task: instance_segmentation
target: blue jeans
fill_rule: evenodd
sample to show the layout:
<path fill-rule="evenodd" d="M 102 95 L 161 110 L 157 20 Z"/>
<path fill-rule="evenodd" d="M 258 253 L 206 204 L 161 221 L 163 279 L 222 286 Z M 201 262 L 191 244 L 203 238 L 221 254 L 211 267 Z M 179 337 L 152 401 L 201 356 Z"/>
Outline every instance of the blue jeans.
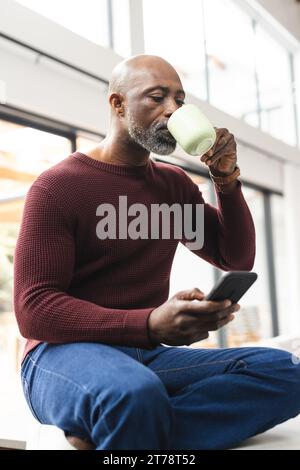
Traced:
<path fill-rule="evenodd" d="M 197 349 L 185 347 L 169 347 L 161 345 L 152 350 L 121 346 L 113 346 L 100 343 L 87 343 L 53 344 L 43 343 L 28 354 L 22 366 L 22 383 L 26 399 L 33 414 L 41 423 L 54 425 L 73 435 L 91 440 L 98 449 L 114 450 L 161 449 L 169 450 L 188 449 L 224 449 L 232 447 L 251 436 L 264 431 L 300 413 L 300 367 L 288 352 L 269 348 Z"/>

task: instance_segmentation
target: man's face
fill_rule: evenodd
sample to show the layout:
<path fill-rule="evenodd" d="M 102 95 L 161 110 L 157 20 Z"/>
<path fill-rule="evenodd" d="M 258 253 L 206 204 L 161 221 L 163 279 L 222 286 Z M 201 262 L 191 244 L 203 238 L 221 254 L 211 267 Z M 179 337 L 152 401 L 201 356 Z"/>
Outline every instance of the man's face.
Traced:
<path fill-rule="evenodd" d="M 180 80 L 175 77 L 168 79 L 150 79 L 144 81 L 137 79 L 133 84 L 132 88 L 128 91 L 125 105 L 127 130 L 132 140 L 133 140 L 148 151 L 161 155 L 169 155 L 176 149 L 176 141 L 167 128 L 167 122 L 172 113 L 184 104 L 184 92 Z"/>

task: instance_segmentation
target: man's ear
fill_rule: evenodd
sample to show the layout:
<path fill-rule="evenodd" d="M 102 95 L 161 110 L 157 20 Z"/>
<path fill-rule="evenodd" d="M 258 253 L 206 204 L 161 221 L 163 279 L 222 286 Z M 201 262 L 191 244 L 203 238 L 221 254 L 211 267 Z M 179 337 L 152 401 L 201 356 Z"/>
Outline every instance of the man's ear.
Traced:
<path fill-rule="evenodd" d="M 122 94 L 116 93 L 112 93 L 109 98 L 109 102 L 111 106 L 113 111 L 116 115 L 120 117 L 124 116 L 124 98 Z"/>

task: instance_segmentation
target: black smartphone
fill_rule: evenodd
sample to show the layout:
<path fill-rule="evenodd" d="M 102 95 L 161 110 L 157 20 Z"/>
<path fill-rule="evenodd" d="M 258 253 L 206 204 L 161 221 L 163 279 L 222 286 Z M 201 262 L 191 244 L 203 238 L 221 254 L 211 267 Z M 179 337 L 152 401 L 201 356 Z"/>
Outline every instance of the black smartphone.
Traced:
<path fill-rule="evenodd" d="M 237 303 L 240 299 L 246 292 L 256 280 L 258 276 L 255 272 L 239 271 L 230 272 L 221 277 L 214 287 L 206 297 L 206 300 L 219 301 L 223 300 L 228 299 L 232 301 L 232 303 Z"/>

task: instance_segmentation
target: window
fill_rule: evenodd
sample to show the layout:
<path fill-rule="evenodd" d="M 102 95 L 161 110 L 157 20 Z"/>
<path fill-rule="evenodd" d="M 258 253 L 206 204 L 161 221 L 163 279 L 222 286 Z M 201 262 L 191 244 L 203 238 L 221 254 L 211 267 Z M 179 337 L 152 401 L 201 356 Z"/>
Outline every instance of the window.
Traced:
<path fill-rule="evenodd" d="M 300 53 L 298 53 L 295 58 L 295 74 L 294 93 L 295 93 L 294 97 L 293 97 L 296 103 L 298 127 L 297 129 L 298 135 L 298 139 L 299 149 L 300 147 Z"/>
<path fill-rule="evenodd" d="M 116 53 L 124 57 L 127 57 L 131 55 L 131 51 L 130 22 L 130 13 L 128 0 L 112 0 L 112 7 L 113 29 L 113 47 Z"/>
<path fill-rule="evenodd" d="M 170 284 L 170 297 L 179 291 L 197 287 L 206 294 L 210 291 L 214 283 L 214 269 L 212 265 L 201 259 L 191 251 L 183 245 L 179 243 L 174 259 L 171 273 Z M 212 203 L 211 192 L 211 185 L 210 180 L 198 175 L 188 172 L 187 172 L 192 179 L 199 187 L 206 202 Z M 211 331 L 210 336 L 207 340 L 194 343 L 191 347 L 217 347 L 217 335 Z"/>
<path fill-rule="evenodd" d="M 15 124 L 0 120 L 0 177 L 1 181 L 0 190 L 0 201 L 10 198 L 14 198 L 25 194 L 32 183 L 41 172 L 58 162 L 69 154 L 71 150 L 70 141 L 66 138 L 55 135 L 32 128 Z"/>
<path fill-rule="evenodd" d="M 40 173 L 67 156 L 71 151 L 71 144 L 68 139 L 32 128 L 14 124 L 0 120 L 0 267 L 0 329 L 5 337 L 8 331 L 15 327 L 15 321 L 12 312 L 13 308 L 12 301 L 13 273 L 13 254 L 21 220 L 25 196 L 29 188 Z M 18 339 L 14 338 L 7 338 L 0 336 L 0 355 L 9 353 L 5 346 Z M 8 362 L 16 362 L 16 358 Z M 12 330 L 16 336 L 16 331 Z M 15 348 L 11 347 L 11 351 Z"/>
<path fill-rule="evenodd" d="M 16 0 L 21 4 L 29 8 L 81 36 L 99 45 L 106 47 L 110 47 L 109 40 L 108 0 L 86 0 L 73 2 L 69 0 Z"/>
<path fill-rule="evenodd" d="M 89 150 L 97 146 L 98 143 L 104 138 L 99 136 L 99 137 L 92 135 L 78 135 L 76 138 L 76 150 L 81 152 L 84 153 Z"/>
<path fill-rule="evenodd" d="M 12 427 L 12 423 L 18 423 L 18 439 L 25 431 L 28 420 L 28 412 L 25 406 L 19 379 L 19 369 L 21 357 L 23 350 L 23 341 L 19 333 L 13 312 L 13 259 L 16 241 L 20 225 L 25 196 L 29 188 L 39 174 L 71 153 L 71 142 L 66 138 L 28 127 L 14 124 L 0 120 L 0 370 L 3 385 L 0 392 L 0 403 L 1 431 L 15 434 Z"/>
<path fill-rule="evenodd" d="M 206 262 L 202 260 L 190 250 L 180 243 L 177 250 L 171 275 L 170 288 L 170 296 L 174 295 L 178 290 L 189 289 L 193 287 L 197 287 L 204 292 L 208 292 L 212 286 L 213 282 L 213 267 Z M 188 172 L 187 172 L 192 179 L 198 186 L 206 202 L 211 203 L 210 190 L 210 181 L 204 177 Z"/>
<path fill-rule="evenodd" d="M 287 306 L 289 305 L 290 290 L 288 273 L 291 271 L 287 262 L 287 251 L 286 228 L 286 205 L 284 197 L 273 194 L 271 198 L 272 226 L 274 250 L 274 260 L 276 280 L 276 288 L 280 333 L 284 334 L 285 327 L 286 313 Z"/>
<path fill-rule="evenodd" d="M 257 99 L 255 76 L 254 47 L 254 36 L 251 18 L 244 14 L 241 9 L 230 0 L 204 0 L 205 30 L 208 65 L 209 89 L 209 101 L 215 106 L 231 115 L 241 119 L 254 126 L 258 126 Z"/>
<path fill-rule="evenodd" d="M 255 46 L 256 50 L 256 63 L 258 80 L 260 109 L 261 125 L 262 130 L 291 145 L 296 145 L 296 138 L 292 99 L 292 87 L 290 69 L 289 55 L 285 49 L 271 37 L 258 25 L 256 28 Z"/>
<path fill-rule="evenodd" d="M 143 9 L 145 44 L 145 53 L 161 56 L 171 63 L 178 73 L 186 90 L 203 99 L 206 99 L 205 64 L 202 6 L 202 2 L 198 0 L 189 0 L 187 5 L 181 0 L 143 0 Z"/>
<path fill-rule="evenodd" d="M 239 346 L 246 342 L 254 342 L 272 336 L 272 320 L 270 300 L 270 294 L 268 270 L 267 260 L 264 205 L 264 196 L 262 192 L 243 186 L 243 193 L 251 212 L 254 221 L 256 232 L 256 258 L 253 271 L 258 273 L 258 279 L 240 301 L 241 309 L 235 316 L 235 320 L 225 327 L 228 347 L 234 347 Z"/>

